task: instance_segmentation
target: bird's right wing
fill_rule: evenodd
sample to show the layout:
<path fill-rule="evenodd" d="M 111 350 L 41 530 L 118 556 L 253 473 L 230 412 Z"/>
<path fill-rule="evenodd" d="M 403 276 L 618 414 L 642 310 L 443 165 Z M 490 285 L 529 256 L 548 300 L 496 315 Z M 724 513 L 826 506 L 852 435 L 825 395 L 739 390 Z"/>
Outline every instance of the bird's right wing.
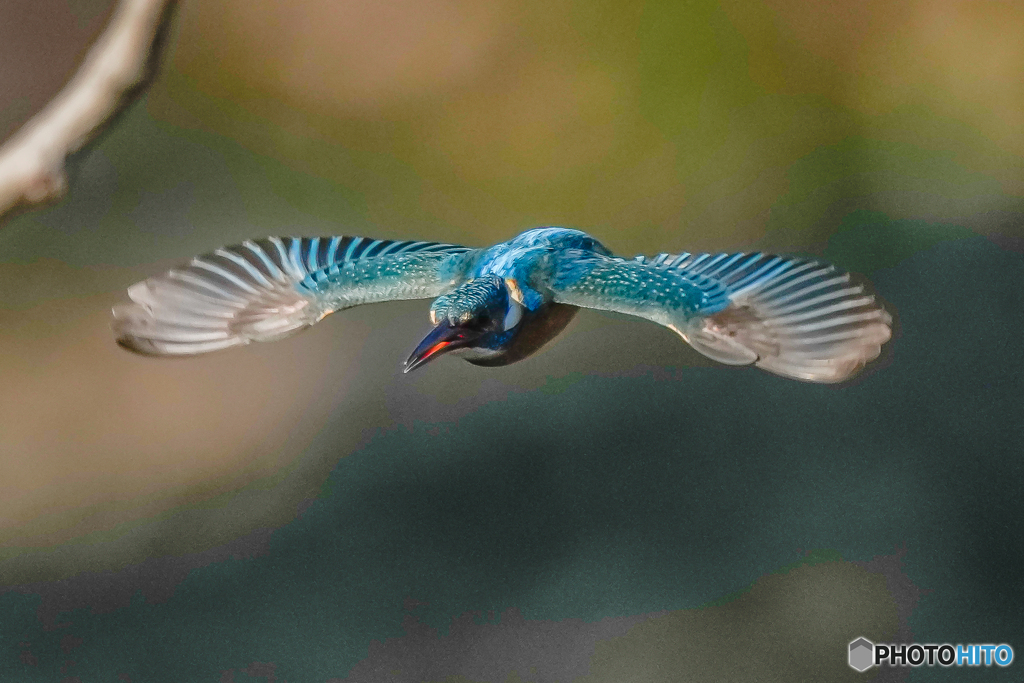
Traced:
<path fill-rule="evenodd" d="M 807 381 L 836 382 L 846 379 L 879 355 L 881 347 L 891 336 L 891 315 L 845 273 L 817 260 L 759 254 L 662 254 L 652 259 L 641 257 L 631 260 L 580 252 L 558 259 L 551 280 L 551 293 L 556 302 L 635 315 L 669 327 L 701 353 L 722 363 L 734 365 L 754 364 L 776 374 Z"/>
<path fill-rule="evenodd" d="M 187 356 L 260 341 L 281 339 L 309 326 L 335 311 L 363 304 L 405 299 L 434 298 L 462 282 L 467 264 L 478 251 L 462 246 L 429 242 L 378 240 L 358 237 L 340 236 L 320 238 L 272 237 L 220 249 L 192 260 L 188 265 L 132 285 L 127 292 L 133 302 L 113 308 L 113 326 L 119 345 L 146 355 Z"/>

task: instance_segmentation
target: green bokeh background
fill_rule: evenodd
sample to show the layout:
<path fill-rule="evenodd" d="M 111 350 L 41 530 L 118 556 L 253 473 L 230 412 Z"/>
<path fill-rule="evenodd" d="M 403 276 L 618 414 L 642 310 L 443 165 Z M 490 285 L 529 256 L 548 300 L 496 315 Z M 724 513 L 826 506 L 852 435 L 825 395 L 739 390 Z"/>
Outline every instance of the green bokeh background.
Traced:
<path fill-rule="evenodd" d="M 184 3 L 164 70 L 150 93 L 123 115 L 98 145 L 72 159 L 73 184 L 64 202 L 19 216 L 0 230 L 3 491 L 0 584 L 21 587 L 0 596 L 3 680 L 113 680 L 217 680 L 218 672 L 268 660 L 290 682 L 344 677 L 375 640 L 401 636 L 404 599 L 424 600 L 417 617 L 444 632 L 455 615 L 518 607 L 528 619 L 589 621 L 718 603 L 819 548 L 837 568 L 904 550 L 904 577 L 924 592 L 908 625 L 918 642 L 1007 642 L 1021 650 L 1022 393 L 1024 138 L 1020 131 L 1023 14 L 1007 3 L 871 2 L 843 8 L 798 2 L 578 3 L 242 3 Z M 867 277 L 897 317 L 897 335 L 880 363 L 848 387 L 812 387 L 746 369 L 713 367 L 662 328 L 586 311 L 550 351 L 506 369 L 484 369 L 449 360 L 407 377 L 398 364 L 428 327 L 424 301 L 345 311 L 295 339 L 177 364 L 134 358 L 111 344 L 106 313 L 128 284 L 220 244 L 271 234 L 346 234 L 488 244 L 534 225 L 586 228 L 619 254 L 745 249 L 818 254 Z M 848 626 L 823 595 L 798 582 L 777 584 L 765 624 L 783 623 L 795 604 L 829 616 L 796 629 L 794 638 L 838 634 L 818 652 L 817 680 L 861 680 L 842 661 Z M 100 28 L 108 2 L 48 8 L 88 38 Z M 1014 671 L 920 669 L 911 679 L 1005 680 Z M 4 72 L 34 68 L 18 45 Z M 785 669 L 730 674 L 785 681 Z M 68 633 L 84 640 L 70 655 L 59 648 Z M 33 109 L 11 105 L 8 130 Z M 20 642 L 30 643 L 36 666 L 18 660 Z M 877 638 L 893 637 L 892 618 L 879 619 Z M 871 595 L 880 615 L 901 601 Z"/>

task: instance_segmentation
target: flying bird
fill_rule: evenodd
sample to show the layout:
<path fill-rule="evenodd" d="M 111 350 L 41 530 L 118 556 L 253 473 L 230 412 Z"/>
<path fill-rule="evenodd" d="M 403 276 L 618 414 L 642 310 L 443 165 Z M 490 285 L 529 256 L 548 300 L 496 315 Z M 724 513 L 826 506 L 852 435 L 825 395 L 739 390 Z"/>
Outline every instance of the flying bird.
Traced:
<path fill-rule="evenodd" d="M 434 298 L 430 311 L 431 330 L 404 363 L 406 373 L 446 353 L 457 354 L 480 366 L 506 365 L 528 357 L 561 332 L 581 307 L 629 314 L 669 327 L 700 353 L 727 365 L 753 365 L 778 375 L 813 382 L 838 382 L 849 378 L 875 357 L 891 335 L 891 315 L 845 273 L 818 260 L 753 253 L 669 254 L 628 259 L 615 256 L 592 236 L 578 230 L 548 227 L 529 230 L 492 247 L 476 248 L 434 242 L 381 240 L 358 237 L 267 238 L 220 249 L 192 260 L 189 264 L 129 287 L 130 302 L 113 308 L 114 329 L 119 345 L 141 354 L 160 356 L 189 356 L 246 344 L 285 338 L 344 308 L 395 300 Z"/>

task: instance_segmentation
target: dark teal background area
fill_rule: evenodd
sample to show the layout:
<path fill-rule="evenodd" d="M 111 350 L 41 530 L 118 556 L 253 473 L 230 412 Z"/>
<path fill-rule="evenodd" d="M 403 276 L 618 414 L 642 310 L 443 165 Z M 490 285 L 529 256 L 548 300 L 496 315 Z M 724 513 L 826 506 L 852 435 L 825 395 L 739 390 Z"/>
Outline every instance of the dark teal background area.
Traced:
<path fill-rule="evenodd" d="M 375 377 L 391 369 L 365 363 L 359 370 L 367 404 L 382 401 L 394 421 L 389 428 L 367 431 L 364 447 L 348 455 L 333 445 L 350 417 L 342 400 L 333 426 L 317 435 L 305 458 L 338 462 L 318 497 L 289 525 L 242 541 L 235 557 L 162 559 L 188 568 L 178 585 L 152 605 L 137 591 L 128 605 L 111 610 L 110 599 L 147 572 L 74 576 L 64 588 L 84 606 L 51 616 L 65 626 L 48 631 L 36 616 L 41 594 L 60 590 L 57 583 L 17 589 L 0 596 L 0 679 L 57 681 L 64 635 L 85 639 L 72 656 L 80 680 L 108 680 L 127 672 L 133 681 L 216 681 L 217 672 L 256 661 L 275 661 L 279 680 L 316 681 L 343 675 L 366 654 L 370 641 L 398 636 L 406 597 L 430 603 L 414 612 L 443 633 L 453 615 L 519 607 L 527 619 L 599 618 L 695 607 L 729 594 L 819 548 L 857 562 L 905 549 L 904 572 L 924 593 L 909 622 L 917 642 L 1007 642 L 1023 653 L 1020 566 L 1024 566 L 1021 423 L 1024 254 L 954 226 L 888 220 L 878 213 L 851 214 L 824 253 L 865 272 L 898 317 L 898 333 L 883 362 L 848 387 L 818 386 L 788 381 L 749 369 L 675 366 L 667 357 L 691 354 L 671 336 L 622 317 L 584 325 L 536 360 L 497 370 L 471 368 L 481 378 L 454 403 L 446 399 L 464 366 L 447 360 L 397 385 L 374 389 Z M 915 670 L 912 680 L 1008 680 L 1009 670 Z M 517 373 L 552 372 L 535 391 L 515 386 Z M 19 663 L 16 642 L 28 641 L 39 666 Z"/>
<path fill-rule="evenodd" d="M 1024 141 L 1020 125 L 1024 14 L 1011 2 L 756 2 L 406 2 L 384 15 L 368 2 L 184 1 L 157 83 L 94 146 L 72 157 L 69 196 L 0 226 L 0 492 L 9 492 L 0 512 L 0 681 L 259 681 L 253 662 L 273 663 L 277 681 L 321 683 L 346 676 L 381 640 L 405 637 L 409 614 L 447 637 L 453 619 L 470 613 L 480 623 L 515 608 L 533 622 L 597 621 L 734 602 L 759 580 L 804 562 L 900 564 L 887 586 L 903 617 L 897 637 L 935 643 L 1009 643 L 1018 653 L 1012 668 L 916 669 L 908 680 L 1010 681 L 1024 672 Z M 214 247 L 269 235 L 351 235 L 488 244 L 547 223 L 587 230 L 617 253 L 758 250 L 815 255 L 864 277 L 895 317 L 894 338 L 862 376 L 842 386 L 811 385 L 706 361 L 665 328 L 587 310 L 543 353 L 507 368 L 480 368 L 448 357 L 406 376 L 400 364 L 429 328 L 426 301 L 345 310 L 293 339 L 169 365 L 120 352 L 111 340 L 108 313 L 130 284 Z M 13 131 L 54 94 L 104 22 L 112 0 L 12 0 L 0 10 L 0 131 Z M 772 593 L 783 616 L 821 596 Z"/>

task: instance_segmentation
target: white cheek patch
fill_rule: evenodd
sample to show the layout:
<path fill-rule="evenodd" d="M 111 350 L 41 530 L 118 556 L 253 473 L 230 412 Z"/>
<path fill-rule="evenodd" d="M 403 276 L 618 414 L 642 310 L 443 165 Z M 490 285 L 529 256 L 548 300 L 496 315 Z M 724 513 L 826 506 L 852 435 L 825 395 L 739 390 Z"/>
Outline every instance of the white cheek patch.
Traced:
<path fill-rule="evenodd" d="M 522 318 L 523 306 L 517 301 L 511 298 L 509 308 L 503 322 L 503 329 L 506 331 L 516 326 Z"/>
<path fill-rule="evenodd" d="M 523 293 L 517 282 L 514 278 L 505 278 L 504 283 L 509 295 L 510 301 L 510 306 L 503 322 L 503 329 L 506 331 L 514 327 L 521 321 L 523 313 Z"/>

